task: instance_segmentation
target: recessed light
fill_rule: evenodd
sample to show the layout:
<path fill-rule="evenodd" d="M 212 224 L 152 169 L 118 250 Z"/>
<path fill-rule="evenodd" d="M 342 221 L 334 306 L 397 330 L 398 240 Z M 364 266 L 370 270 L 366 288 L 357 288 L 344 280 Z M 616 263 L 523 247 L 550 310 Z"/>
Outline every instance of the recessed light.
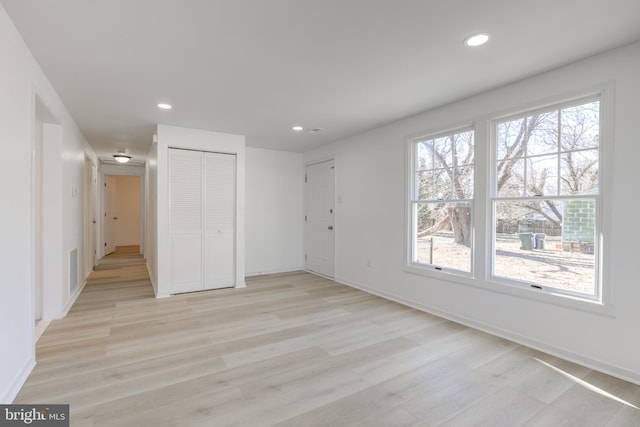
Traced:
<path fill-rule="evenodd" d="M 302 126 L 296 125 L 292 127 L 292 130 L 298 132 L 300 132 L 304 130 L 304 128 Z"/>
<path fill-rule="evenodd" d="M 165 103 L 160 103 L 156 105 L 158 108 L 168 110 L 172 108 L 173 107 L 169 104 Z"/>
<path fill-rule="evenodd" d="M 472 47 L 476 47 L 485 44 L 489 39 L 489 38 L 488 34 L 484 33 L 478 33 L 480 34 L 475 34 L 468 37 L 464 40 L 464 44 L 467 46 Z"/>

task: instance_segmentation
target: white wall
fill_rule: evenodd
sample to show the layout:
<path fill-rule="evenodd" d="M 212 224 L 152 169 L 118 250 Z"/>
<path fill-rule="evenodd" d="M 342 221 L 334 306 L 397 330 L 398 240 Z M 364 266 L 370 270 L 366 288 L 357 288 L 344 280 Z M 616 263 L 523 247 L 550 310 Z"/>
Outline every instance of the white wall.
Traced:
<path fill-rule="evenodd" d="M 157 210 L 156 281 L 156 297 L 164 297 L 170 295 L 170 273 L 169 269 L 171 264 L 170 251 L 169 203 L 168 196 L 169 183 L 168 178 L 168 151 L 170 147 L 216 152 L 236 155 L 236 239 L 235 246 L 236 252 L 235 261 L 236 267 L 235 271 L 236 287 L 245 287 L 245 161 L 245 136 L 163 125 L 157 125 L 157 156 L 155 160 L 157 169 Z"/>
<path fill-rule="evenodd" d="M 306 162 L 334 156 L 336 161 L 337 195 L 343 202 L 336 205 L 336 280 L 414 305 L 432 312 L 556 354 L 640 384 L 640 345 L 637 339 L 640 322 L 640 291 L 636 270 L 640 229 L 637 224 L 640 201 L 637 196 L 637 170 L 640 157 L 640 139 L 638 132 L 640 89 L 640 43 L 599 55 L 563 68 L 424 113 L 310 152 L 305 155 Z M 614 80 L 614 141 L 614 150 L 604 149 L 615 155 L 604 179 L 607 191 L 605 225 L 609 231 L 605 245 L 605 284 L 611 291 L 612 315 L 598 314 L 484 289 L 488 284 L 481 278 L 475 280 L 475 286 L 468 286 L 459 281 L 413 274 L 405 271 L 406 148 L 408 136 L 475 122 L 483 132 L 476 134 L 486 142 L 486 119 L 494 115 L 516 110 L 539 102 L 603 85 Z M 486 152 L 477 152 L 479 161 L 487 158 Z"/>
<path fill-rule="evenodd" d="M 140 177 L 134 176 L 114 176 L 115 190 L 115 205 L 114 213 L 118 219 L 116 223 L 116 235 L 115 246 L 140 245 L 140 189 L 141 181 Z"/>
<path fill-rule="evenodd" d="M 60 274 L 51 278 L 49 293 L 56 296 L 54 300 L 45 300 L 43 309 L 49 319 L 62 316 L 81 288 L 73 295 L 69 294 L 68 256 L 71 250 L 78 249 L 78 276 L 81 281 L 86 277 L 84 254 L 83 180 L 86 142 L 72 118 L 33 58 L 3 8 L 0 6 L 0 92 L 0 149 L 5 157 L 11 159 L 0 168 L 0 196 L 4 206 L 0 211 L 0 313 L 0 340 L 2 347 L 0 354 L 0 402 L 7 403 L 11 401 L 34 366 L 35 360 L 32 280 L 34 276 L 32 220 L 33 212 L 32 154 L 36 135 L 36 98 L 50 111 L 58 127 L 59 143 L 54 147 L 44 147 L 46 164 L 55 180 L 53 185 L 59 189 L 57 201 L 45 201 L 45 209 L 53 212 L 47 219 L 60 234 L 51 260 L 58 263 Z M 94 162 L 96 155 L 89 150 Z"/>
<path fill-rule="evenodd" d="M 146 243 L 145 248 L 144 255 L 147 262 L 147 269 L 149 273 L 151 282 L 156 296 L 158 296 L 158 286 L 157 282 L 158 272 L 158 254 L 157 247 L 158 229 L 157 225 L 158 215 L 158 178 L 157 164 L 158 146 L 156 142 L 153 142 L 149 151 L 145 165 L 145 180 L 146 184 L 145 191 L 145 197 L 146 223 L 144 229 L 144 239 Z"/>
<path fill-rule="evenodd" d="M 246 153 L 246 276 L 304 269 L 303 256 L 303 217 L 304 213 L 303 198 L 303 181 L 304 171 L 303 154 L 253 148 L 247 148 Z"/>

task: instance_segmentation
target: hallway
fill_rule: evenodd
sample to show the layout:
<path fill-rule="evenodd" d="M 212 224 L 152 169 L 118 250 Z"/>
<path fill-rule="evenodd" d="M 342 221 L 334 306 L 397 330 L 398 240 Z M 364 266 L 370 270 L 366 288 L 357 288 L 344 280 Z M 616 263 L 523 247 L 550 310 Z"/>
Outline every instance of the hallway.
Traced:
<path fill-rule="evenodd" d="M 113 384 L 109 382 L 102 383 L 97 380 L 101 377 L 101 369 L 106 367 L 102 358 L 108 357 L 109 337 L 112 325 L 125 322 L 129 311 L 126 307 L 132 307 L 138 303 L 151 302 L 155 301 L 154 294 L 143 257 L 139 252 L 139 246 L 117 246 L 115 252 L 101 259 L 88 278 L 85 286 L 77 300 L 65 318 L 53 321 L 39 340 L 36 347 L 36 356 L 37 364 L 14 403 L 41 401 L 67 403 L 72 400 L 71 396 L 85 394 L 88 389 L 96 389 Z M 74 418 L 71 425 L 84 425 Z M 73 405 L 71 411 L 73 416 L 75 412 Z"/>
<path fill-rule="evenodd" d="M 107 309 L 117 303 L 125 301 L 132 301 L 154 297 L 153 291 L 146 266 L 146 261 L 139 251 L 139 246 L 116 246 L 116 251 L 102 258 L 87 279 L 87 283 L 80 296 L 71 309 L 69 315 L 99 309 Z"/>

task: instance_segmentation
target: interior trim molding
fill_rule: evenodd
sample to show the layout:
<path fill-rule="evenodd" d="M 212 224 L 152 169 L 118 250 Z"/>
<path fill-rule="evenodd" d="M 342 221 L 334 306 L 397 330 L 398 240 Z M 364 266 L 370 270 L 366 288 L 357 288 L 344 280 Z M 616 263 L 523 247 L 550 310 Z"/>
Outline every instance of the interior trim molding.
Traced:
<path fill-rule="evenodd" d="M 248 277 L 253 277 L 265 275 L 291 273 L 299 271 L 304 271 L 304 267 L 302 266 L 299 266 L 290 268 L 261 271 L 245 273 L 245 278 Z"/>
<path fill-rule="evenodd" d="M 39 320 L 36 325 L 35 328 L 34 332 L 35 338 L 35 343 L 37 343 L 39 339 L 47 329 L 51 322 L 51 320 Z"/>
<path fill-rule="evenodd" d="M 87 283 L 87 279 L 85 278 L 81 284 L 76 290 L 69 300 L 65 306 L 63 311 L 61 315 L 61 319 L 62 318 L 66 317 L 71 308 L 80 295 Z"/>
<path fill-rule="evenodd" d="M 18 373 L 7 389 L 0 394 L 0 403 L 5 404 L 11 404 L 14 400 L 18 394 L 20 390 L 26 381 L 36 364 L 35 355 L 32 355 L 25 363 L 22 369 Z"/>

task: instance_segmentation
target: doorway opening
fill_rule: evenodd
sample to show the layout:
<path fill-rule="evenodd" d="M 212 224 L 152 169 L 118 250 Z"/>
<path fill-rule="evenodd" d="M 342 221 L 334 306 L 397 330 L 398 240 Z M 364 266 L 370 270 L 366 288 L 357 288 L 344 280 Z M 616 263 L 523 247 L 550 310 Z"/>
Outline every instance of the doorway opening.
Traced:
<path fill-rule="evenodd" d="M 32 149 L 32 263 L 32 305 L 34 325 L 34 341 L 38 340 L 46 328 L 50 320 L 58 315 L 62 305 L 62 268 L 59 261 L 60 251 L 62 244 L 62 196 L 61 163 L 62 127 L 51 111 L 39 97 L 35 94 Z"/>
<path fill-rule="evenodd" d="M 118 251 L 141 253 L 142 240 L 141 189 L 141 177 L 129 175 L 114 175 L 106 174 L 104 178 L 104 199 L 103 246 L 103 257 Z"/>

